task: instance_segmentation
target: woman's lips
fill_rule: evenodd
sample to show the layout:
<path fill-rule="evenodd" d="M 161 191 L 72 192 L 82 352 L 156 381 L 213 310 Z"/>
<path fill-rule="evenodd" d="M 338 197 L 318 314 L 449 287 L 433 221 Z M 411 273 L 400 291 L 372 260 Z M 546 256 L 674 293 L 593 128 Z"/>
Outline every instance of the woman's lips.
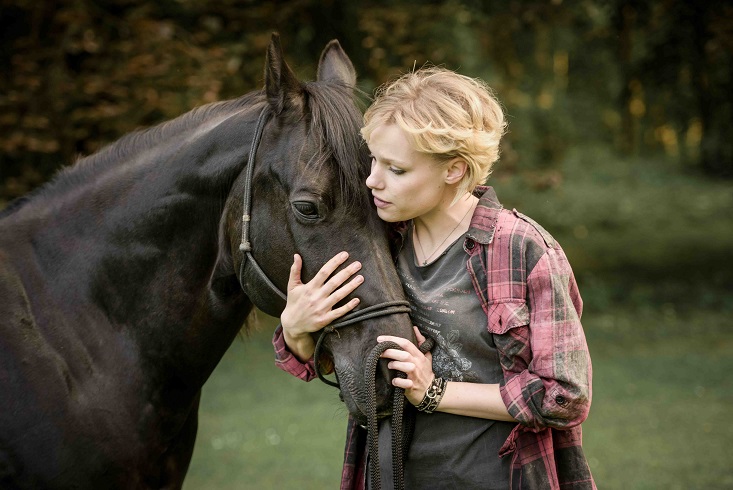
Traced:
<path fill-rule="evenodd" d="M 384 208 L 391 204 L 391 203 L 382 200 L 374 196 L 374 203 L 377 208 Z"/>

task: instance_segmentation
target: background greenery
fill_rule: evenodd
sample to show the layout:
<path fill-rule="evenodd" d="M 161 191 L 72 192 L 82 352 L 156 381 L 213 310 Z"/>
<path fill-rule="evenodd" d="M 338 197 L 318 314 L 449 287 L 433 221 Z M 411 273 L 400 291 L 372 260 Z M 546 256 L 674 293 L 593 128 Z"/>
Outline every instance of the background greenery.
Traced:
<path fill-rule="evenodd" d="M 138 127 L 154 124 L 207 102 L 237 96 L 261 86 L 265 47 L 273 30 L 279 30 L 290 65 L 305 79 L 313 78 L 318 55 L 328 39 L 338 38 L 354 61 L 365 93 L 397 74 L 429 62 L 488 80 L 505 106 L 511 123 L 492 182 L 506 207 L 516 207 L 536 219 L 560 240 L 572 262 L 585 302 L 584 323 L 594 364 L 594 401 L 585 427 L 585 450 L 600 488 L 733 488 L 731 436 L 733 344 L 733 266 L 731 262 L 733 202 L 733 101 L 732 97 L 733 9 L 728 2 L 668 0 L 654 2 L 629 0 L 357 1 L 121 0 L 0 0 L 0 206 L 44 183 L 59 168 Z M 199 436 L 186 488 L 336 488 L 339 478 L 346 414 L 334 391 L 319 383 L 304 384 L 274 368 L 269 339 L 275 320 L 260 314 L 260 326 L 234 344 L 204 389 Z"/>

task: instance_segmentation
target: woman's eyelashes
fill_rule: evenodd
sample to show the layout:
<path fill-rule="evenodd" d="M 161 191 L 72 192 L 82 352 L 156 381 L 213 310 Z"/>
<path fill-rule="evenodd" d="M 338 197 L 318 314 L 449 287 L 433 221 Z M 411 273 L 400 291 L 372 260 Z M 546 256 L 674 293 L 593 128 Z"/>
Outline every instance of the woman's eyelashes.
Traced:
<path fill-rule="evenodd" d="M 401 175 L 405 173 L 405 170 L 390 165 L 388 168 L 389 171 L 396 175 Z M 373 154 L 369 154 L 368 157 L 370 159 L 370 163 L 372 168 L 377 164 L 377 160 Z"/>

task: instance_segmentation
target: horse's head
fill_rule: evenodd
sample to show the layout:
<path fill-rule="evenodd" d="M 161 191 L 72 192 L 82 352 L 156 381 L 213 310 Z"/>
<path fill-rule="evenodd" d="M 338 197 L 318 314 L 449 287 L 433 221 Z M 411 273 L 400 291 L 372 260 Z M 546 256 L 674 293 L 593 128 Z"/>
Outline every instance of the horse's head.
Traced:
<path fill-rule="evenodd" d="M 359 134 L 361 114 L 355 103 L 355 70 L 337 41 L 330 42 L 321 54 L 316 82 L 301 83 L 284 61 L 278 37 L 274 35 L 267 54 L 261 139 L 248 166 L 254 166 L 250 182 L 245 172 L 237 179 L 227 202 L 224 246 L 228 251 L 246 294 L 261 310 L 278 317 L 285 303 L 262 276 L 269 277 L 279 291 L 285 291 L 294 252 L 303 256 L 302 279 L 309 281 L 326 261 L 342 250 L 348 251 L 353 259 L 362 261 L 365 281 L 354 293 L 361 299 L 359 310 L 388 301 L 405 299 L 391 256 L 384 223 L 378 218 L 365 183 L 369 170 L 368 156 Z M 390 334 L 414 339 L 408 314 L 401 313 L 365 320 L 324 337 L 324 350 L 332 357 L 344 400 L 351 414 L 362 420 L 366 410 L 366 385 L 375 381 L 365 378 L 365 362 L 379 334 Z M 377 408 L 384 415 L 390 408 L 391 376 L 382 359 L 377 370 Z M 243 203 L 248 187 L 252 190 L 248 245 L 241 252 Z M 251 257 L 244 256 L 251 247 Z"/>

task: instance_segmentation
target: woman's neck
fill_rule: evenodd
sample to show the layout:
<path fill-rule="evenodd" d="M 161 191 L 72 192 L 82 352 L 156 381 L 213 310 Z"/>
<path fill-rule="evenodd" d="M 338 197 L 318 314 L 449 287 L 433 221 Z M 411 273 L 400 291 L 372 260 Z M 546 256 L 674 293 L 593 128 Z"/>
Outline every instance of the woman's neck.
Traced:
<path fill-rule="evenodd" d="M 436 257 L 459 236 L 466 232 L 469 228 L 472 214 L 478 202 L 478 198 L 468 192 L 453 205 L 435 209 L 431 213 L 413 218 L 415 249 L 419 262 L 429 262 Z"/>

